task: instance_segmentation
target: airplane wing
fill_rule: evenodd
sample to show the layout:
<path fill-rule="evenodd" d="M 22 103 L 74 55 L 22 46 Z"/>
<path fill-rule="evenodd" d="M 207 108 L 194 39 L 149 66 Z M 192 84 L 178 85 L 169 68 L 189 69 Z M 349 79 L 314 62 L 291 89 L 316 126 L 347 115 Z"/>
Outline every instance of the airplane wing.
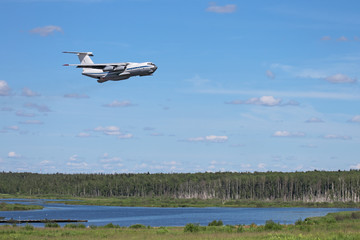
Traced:
<path fill-rule="evenodd" d="M 99 69 L 103 69 L 107 67 L 113 67 L 113 68 L 122 66 L 126 66 L 129 64 L 127 63 L 107 63 L 105 64 L 65 64 L 62 66 L 76 66 L 78 68 L 90 68 Z"/>

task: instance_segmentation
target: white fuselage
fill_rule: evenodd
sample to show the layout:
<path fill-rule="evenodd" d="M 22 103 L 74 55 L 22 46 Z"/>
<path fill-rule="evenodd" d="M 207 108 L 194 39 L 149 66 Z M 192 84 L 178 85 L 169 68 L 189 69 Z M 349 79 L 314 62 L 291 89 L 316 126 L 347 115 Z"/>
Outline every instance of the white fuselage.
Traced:
<path fill-rule="evenodd" d="M 123 70 L 118 71 L 114 70 L 110 71 L 105 71 L 100 69 L 96 69 L 88 68 L 82 74 L 89 77 L 96 78 L 97 78 L 99 82 L 104 82 L 110 80 L 114 81 L 123 80 L 127 79 L 133 76 L 144 76 L 153 74 L 157 69 L 156 65 L 150 62 L 136 63 L 128 62 L 130 63 L 126 63 L 126 67 L 125 65 Z M 117 65 L 115 64 L 110 64 L 113 65 Z"/>

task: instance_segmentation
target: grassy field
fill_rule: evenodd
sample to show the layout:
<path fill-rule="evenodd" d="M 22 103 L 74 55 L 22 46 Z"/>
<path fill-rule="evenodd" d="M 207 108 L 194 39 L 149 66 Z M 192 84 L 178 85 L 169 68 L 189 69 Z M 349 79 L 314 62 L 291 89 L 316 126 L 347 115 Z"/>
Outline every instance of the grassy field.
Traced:
<path fill-rule="evenodd" d="M 0 194 L 0 198 L 10 198 L 55 199 L 66 199 L 71 201 L 56 201 L 56 203 L 61 203 L 77 205 L 91 205 L 114 206 L 148 207 L 258 207 L 307 207 L 338 208 L 360 208 L 360 203 L 348 202 L 312 202 L 290 201 L 281 201 L 277 200 L 271 201 L 238 200 L 230 200 L 226 201 L 219 199 L 183 199 L 152 197 L 154 198 L 124 197 L 115 197 L 83 198 L 68 196 L 41 195 L 33 196 Z"/>
<path fill-rule="evenodd" d="M 33 205 L 15 204 L 0 203 L 0 211 L 19 211 L 30 210 L 34 210 L 43 209 L 43 206 Z"/>
<path fill-rule="evenodd" d="M 338 213 L 331 213 L 324 217 L 308 218 L 304 220 L 298 220 L 294 225 L 281 225 L 268 220 L 265 225 L 259 226 L 253 225 L 223 226 L 220 224 L 213 224 L 221 226 L 199 226 L 196 224 L 188 224 L 184 227 L 160 227 L 156 228 L 148 227 L 139 224 L 128 227 L 121 227 L 116 225 L 110 224 L 100 227 L 92 226 L 88 228 L 81 224 L 69 224 L 62 228 L 55 225 L 49 225 L 44 228 L 35 228 L 29 225 L 23 227 L 11 226 L 0 226 L 0 239 L 99 239 L 167 239 L 185 239 L 189 240 L 194 239 L 268 239 L 272 240 L 283 239 L 327 239 L 331 240 L 340 239 L 360 239 L 360 212 L 340 212 Z"/>

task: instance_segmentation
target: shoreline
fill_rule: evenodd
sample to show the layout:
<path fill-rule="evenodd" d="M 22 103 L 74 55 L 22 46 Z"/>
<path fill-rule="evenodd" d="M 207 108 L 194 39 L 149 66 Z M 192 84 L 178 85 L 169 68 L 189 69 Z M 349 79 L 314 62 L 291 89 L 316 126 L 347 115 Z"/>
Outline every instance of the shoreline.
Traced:
<path fill-rule="evenodd" d="M 88 197 L 54 196 L 54 195 L 49 196 L 45 195 L 32 196 L 20 195 L 0 194 L 0 199 L 6 200 L 7 199 L 39 199 L 46 200 L 47 203 L 60 203 L 72 205 L 86 205 L 109 206 L 134 207 L 149 207 L 172 208 L 178 208 L 197 207 L 201 208 L 210 207 L 218 207 L 249 208 L 302 208 L 300 207 L 309 208 L 360 208 L 360 203 L 348 202 L 310 202 L 292 201 L 266 200 L 262 201 L 256 200 L 232 200 L 224 201 L 220 199 L 208 199 L 204 200 L 200 199 L 185 199 L 163 198 L 147 198 L 125 197 L 102 197 L 98 198 Z"/>

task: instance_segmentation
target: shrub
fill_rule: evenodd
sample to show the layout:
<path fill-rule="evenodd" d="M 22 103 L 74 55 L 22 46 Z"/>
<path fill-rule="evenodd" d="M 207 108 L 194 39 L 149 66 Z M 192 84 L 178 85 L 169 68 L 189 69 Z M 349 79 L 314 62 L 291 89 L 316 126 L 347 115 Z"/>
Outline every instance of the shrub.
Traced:
<path fill-rule="evenodd" d="M 351 213 L 351 217 L 354 219 L 360 219 L 360 211 L 356 211 L 358 212 L 353 212 Z"/>
<path fill-rule="evenodd" d="M 63 227 L 68 228 L 85 228 L 87 227 L 83 224 L 79 224 L 69 223 L 71 224 L 67 224 Z"/>
<path fill-rule="evenodd" d="M 302 225 L 303 222 L 301 218 L 299 219 L 295 222 L 296 227 L 298 225 Z"/>
<path fill-rule="evenodd" d="M 88 226 L 92 229 L 96 229 L 97 227 L 97 226 L 92 224 L 93 225 Z"/>
<path fill-rule="evenodd" d="M 239 225 L 237 229 L 237 232 L 241 233 L 239 232 L 244 232 L 244 230 L 245 230 L 243 225 Z"/>
<path fill-rule="evenodd" d="M 107 228 L 120 228 L 120 226 L 119 225 L 115 225 L 112 223 L 110 223 L 105 225 L 102 227 Z"/>
<path fill-rule="evenodd" d="M 46 224 L 45 222 L 45 227 L 52 228 L 57 228 L 61 226 L 57 223 L 55 222 L 47 222 Z"/>
<path fill-rule="evenodd" d="M 165 227 L 161 227 L 155 232 L 158 234 L 164 234 L 169 232 L 169 230 Z"/>
<path fill-rule="evenodd" d="M 146 228 L 146 226 L 141 224 L 136 224 L 132 225 L 128 228 L 137 229 L 141 229 Z"/>
<path fill-rule="evenodd" d="M 27 223 L 24 228 L 27 230 L 34 230 L 34 226 L 31 225 Z"/>
<path fill-rule="evenodd" d="M 220 220 L 218 221 L 214 220 L 207 225 L 209 226 L 223 226 L 223 222 Z"/>
<path fill-rule="evenodd" d="M 266 220 L 265 229 L 266 230 L 280 230 L 282 229 L 282 225 L 280 223 L 276 223 L 272 220 L 268 220 L 267 222 Z"/>
<path fill-rule="evenodd" d="M 199 229 L 199 224 L 188 223 L 188 225 L 187 223 L 184 229 L 184 232 L 199 232 L 200 228 Z"/>

